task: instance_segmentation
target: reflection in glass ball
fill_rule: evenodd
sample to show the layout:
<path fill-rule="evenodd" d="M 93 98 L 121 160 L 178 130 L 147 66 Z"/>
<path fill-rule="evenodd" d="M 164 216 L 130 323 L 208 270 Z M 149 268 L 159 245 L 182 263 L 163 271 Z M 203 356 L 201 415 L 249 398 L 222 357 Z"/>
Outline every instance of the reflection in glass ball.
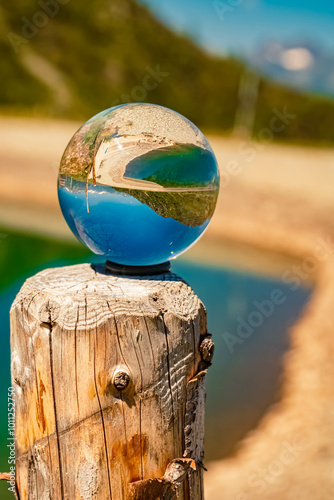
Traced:
<path fill-rule="evenodd" d="M 140 103 L 134 103 L 114 107 L 100 113 L 89 120 L 74 135 L 66 148 L 61 162 L 58 181 L 58 193 L 61 209 L 69 226 L 78 239 L 94 252 L 117 264 L 141 266 L 159 264 L 178 256 L 199 238 L 207 226 L 214 212 L 219 190 L 219 174 L 216 160 L 210 145 L 199 129 L 183 116 L 163 106 Z"/>

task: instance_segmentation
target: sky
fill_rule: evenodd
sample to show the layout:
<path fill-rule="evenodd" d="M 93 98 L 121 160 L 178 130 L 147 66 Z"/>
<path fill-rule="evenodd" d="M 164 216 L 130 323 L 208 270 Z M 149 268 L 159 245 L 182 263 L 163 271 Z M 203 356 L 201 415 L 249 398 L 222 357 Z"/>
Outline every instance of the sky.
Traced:
<path fill-rule="evenodd" d="M 280 0 L 276 1 L 270 0 L 140 0 L 140 3 L 147 5 L 159 19 L 179 32 L 189 34 L 202 46 L 208 51 L 219 54 L 231 54 L 248 59 L 254 55 L 260 46 L 269 41 L 275 40 L 287 44 L 309 43 L 327 52 L 334 53 L 334 0 Z"/>

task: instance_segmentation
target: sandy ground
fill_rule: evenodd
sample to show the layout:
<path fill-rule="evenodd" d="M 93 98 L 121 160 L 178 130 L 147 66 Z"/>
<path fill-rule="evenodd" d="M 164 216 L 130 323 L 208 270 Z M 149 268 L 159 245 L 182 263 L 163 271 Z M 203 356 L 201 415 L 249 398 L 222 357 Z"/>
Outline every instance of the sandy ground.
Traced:
<path fill-rule="evenodd" d="M 333 220 L 334 198 L 334 179 L 333 150 L 327 150 L 275 145 L 244 144 L 244 140 L 208 137 L 218 158 L 222 176 L 222 188 L 215 215 L 204 237 L 189 253 L 192 259 L 204 258 L 213 263 L 223 262 L 272 273 L 297 289 L 303 282 L 314 281 L 315 288 L 314 296 L 301 319 L 291 332 L 291 349 L 286 358 L 281 398 L 278 404 L 269 410 L 256 429 L 241 444 L 233 457 L 205 465 L 209 468 L 205 478 L 206 500 L 332 500 L 334 496 L 334 308 L 334 225 Z M 0 224 L 49 233 L 71 239 L 70 233 L 62 219 L 56 198 L 56 181 L 58 162 L 67 143 L 79 124 L 36 120 L 0 118 L 0 167 L 1 171 L 0 196 Z"/>

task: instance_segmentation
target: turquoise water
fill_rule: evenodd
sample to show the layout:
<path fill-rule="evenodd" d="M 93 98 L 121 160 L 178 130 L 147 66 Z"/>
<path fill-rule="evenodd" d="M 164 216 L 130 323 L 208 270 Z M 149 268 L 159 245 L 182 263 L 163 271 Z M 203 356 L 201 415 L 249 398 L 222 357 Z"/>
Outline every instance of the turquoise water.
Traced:
<path fill-rule="evenodd" d="M 177 260 L 173 266 L 173 270 L 181 275 L 192 287 L 206 306 L 208 315 L 208 331 L 213 334 L 215 349 L 213 364 L 208 371 L 206 411 L 206 461 L 217 459 L 232 454 L 239 440 L 254 427 L 270 405 L 278 400 L 279 394 L 283 357 L 289 346 L 289 328 L 296 322 L 311 296 L 311 289 L 303 286 L 296 291 L 291 291 L 290 287 L 279 280 L 265 278 L 222 268 L 216 268 Z M 254 312 L 259 313 L 258 305 L 263 303 L 269 312 L 268 301 L 274 291 L 280 292 L 281 300 L 285 299 L 283 303 L 275 306 L 272 314 L 268 317 L 262 316 L 264 322 L 253 329 L 249 323 L 249 318 L 258 320 L 261 316 L 254 317 Z M 247 333 L 247 338 L 240 338 L 237 333 L 242 322 L 243 334 Z M 231 335 L 237 337 L 241 343 L 228 342 Z"/>
<path fill-rule="evenodd" d="M 175 194 L 176 198 L 170 199 L 171 194 L 148 192 L 138 192 L 140 196 L 146 196 L 145 203 L 140 201 L 130 194 L 117 191 L 110 187 L 90 184 L 86 195 L 86 183 L 63 175 L 64 185 L 58 188 L 59 202 L 65 219 L 75 236 L 91 250 L 104 258 L 120 264 L 129 265 L 150 265 L 162 263 L 180 254 L 200 236 L 210 221 L 204 217 L 196 224 L 197 214 L 195 205 L 193 214 L 190 210 L 188 224 L 183 223 L 168 215 L 175 213 L 178 197 L 187 195 Z M 168 213 L 168 201 L 171 205 Z M 151 208 L 149 204 L 156 209 Z"/>
<path fill-rule="evenodd" d="M 208 331 L 212 333 L 216 348 L 214 362 L 208 373 L 208 388 L 206 422 L 206 461 L 225 456 L 232 452 L 238 440 L 254 427 L 270 404 L 277 399 L 282 362 L 282 358 L 288 347 L 288 328 L 295 322 L 309 298 L 311 291 L 304 287 L 294 292 L 278 280 L 267 279 L 222 268 L 195 264 L 179 259 L 172 263 L 172 270 L 183 277 L 200 297 L 206 306 L 208 313 Z M 0 392 L 0 471 L 7 471 L 7 390 L 10 385 L 9 311 L 12 302 L 26 278 L 45 268 L 83 262 L 102 261 L 82 246 L 62 243 L 0 229 L 2 236 L 0 246 L 0 268 L 2 278 L 0 288 L 1 349 L 0 354 L 1 377 Z M 226 334 L 236 335 L 240 318 L 246 320 L 255 309 L 254 301 L 261 303 L 269 298 L 274 290 L 280 290 L 286 300 L 275 308 L 272 314 L 257 327 L 249 337 L 236 345 L 232 354 L 226 341 Z M 13 498 L 7 491 L 7 483 L 0 482 L 0 500 Z"/>
<path fill-rule="evenodd" d="M 219 178 L 216 159 L 210 151 L 194 145 L 188 144 L 180 144 L 151 151 L 136 158 L 127 164 L 124 176 L 130 178 L 147 180 L 158 184 L 165 187 L 183 187 L 204 186 L 212 184 L 218 186 Z"/>

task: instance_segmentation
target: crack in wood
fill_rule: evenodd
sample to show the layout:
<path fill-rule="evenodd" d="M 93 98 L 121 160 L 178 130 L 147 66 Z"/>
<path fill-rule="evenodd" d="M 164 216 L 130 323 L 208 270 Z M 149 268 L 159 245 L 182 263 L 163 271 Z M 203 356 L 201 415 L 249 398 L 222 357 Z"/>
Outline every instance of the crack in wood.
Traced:
<path fill-rule="evenodd" d="M 163 325 L 166 341 L 167 357 L 166 355 L 167 369 L 167 373 L 169 389 L 171 397 L 171 405 L 172 415 L 171 417 L 172 421 L 173 429 L 174 443 L 175 441 L 175 424 L 174 417 L 175 419 L 174 410 L 174 402 L 172 388 L 171 380 L 170 363 L 170 355 L 169 346 L 166 328 L 165 324 L 163 321 Z M 175 449 L 174 452 L 175 454 Z"/>
<path fill-rule="evenodd" d="M 104 447 L 105 448 L 106 462 L 108 479 L 109 489 L 109 494 L 110 500 L 112 500 L 112 488 L 111 484 L 110 471 L 108 451 L 108 447 L 107 442 L 105 425 L 103 412 L 99 395 L 97 386 L 96 375 L 96 343 L 97 329 L 95 330 L 94 343 L 94 377 L 95 389 L 99 407 L 101 416 L 101 421 L 103 433 Z"/>
<path fill-rule="evenodd" d="M 56 404 L 55 390 L 54 377 L 53 360 L 52 337 L 53 329 L 50 323 L 49 343 L 50 347 L 50 359 L 51 379 L 51 383 L 53 396 L 54 408 L 55 429 L 55 433 L 57 437 L 58 458 L 59 462 L 59 469 L 60 485 L 62 498 L 64 498 L 64 488 L 63 481 L 62 466 L 61 453 L 59 437 L 58 424 L 58 420 Z"/>

